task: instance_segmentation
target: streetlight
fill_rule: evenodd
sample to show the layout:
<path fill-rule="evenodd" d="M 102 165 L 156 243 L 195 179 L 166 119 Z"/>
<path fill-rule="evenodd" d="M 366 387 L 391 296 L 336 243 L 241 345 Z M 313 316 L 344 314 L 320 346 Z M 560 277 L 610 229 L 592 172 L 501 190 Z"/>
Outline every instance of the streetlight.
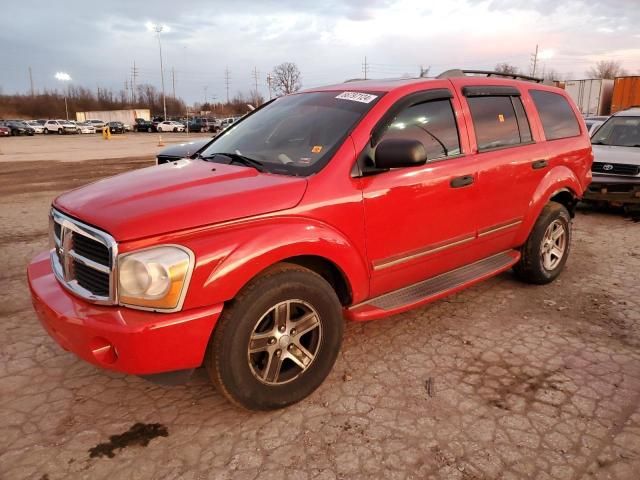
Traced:
<path fill-rule="evenodd" d="M 71 81 L 71 79 L 70 75 L 64 72 L 58 72 L 55 74 L 55 78 L 60 81 L 65 82 Z M 66 119 L 68 122 L 69 118 L 67 100 L 67 90 L 65 87 L 64 92 L 64 99 L 65 105 Z"/>
<path fill-rule="evenodd" d="M 156 32 L 158 41 L 159 49 L 160 62 L 161 76 L 162 92 L 163 102 L 164 120 L 167 120 L 166 100 L 165 93 L 164 73 L 163 66 L 163 62 L 160 33 L 163 31 L 167 32 L 171 31 L 168 26 L 159 24 L 154 24 L 150 22 L 146 22 L 146 26 L 148 30 Z"/>

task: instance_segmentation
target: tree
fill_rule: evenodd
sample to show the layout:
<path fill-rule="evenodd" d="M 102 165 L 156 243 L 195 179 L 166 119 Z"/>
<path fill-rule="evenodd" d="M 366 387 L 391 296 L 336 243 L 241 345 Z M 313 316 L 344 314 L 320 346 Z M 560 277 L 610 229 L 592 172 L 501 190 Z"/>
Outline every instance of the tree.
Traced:
<path fill-rule="evenodd" d="M 520 72 L 519 68 L 513 65 L 511 65 L 505 62 L 501 63 L 498 63 L 495 67 L 495 72 L 511 75 L 518 75 Z"/>
<path fill-rule="evenodd" d="M 301 74 L 296 64 L 289 62 L 285 62 L 273 68 L 273 78 L 272 82 L 273 88 L 278 95 L 284 95 L 296 92 L 302 88 L 301 79 Z"/>
<path fill-rule="evenodd" d="M 544 80 L 558 81 L 561 79 L 561 75 L 557 70 L 553 69 L 545 69 L 542 76 Z"/>
<path fill-rule="evenodd" d="M 620 62 L 613 60 L 603 60 L 596 63 L 596 65 L 592 67 L 587 71 L 587 75 L 592 78 L 610 79 L 614 79 L 615 77 L 628 75 L 627 74 L 626 70 L 622 68 Z"/>

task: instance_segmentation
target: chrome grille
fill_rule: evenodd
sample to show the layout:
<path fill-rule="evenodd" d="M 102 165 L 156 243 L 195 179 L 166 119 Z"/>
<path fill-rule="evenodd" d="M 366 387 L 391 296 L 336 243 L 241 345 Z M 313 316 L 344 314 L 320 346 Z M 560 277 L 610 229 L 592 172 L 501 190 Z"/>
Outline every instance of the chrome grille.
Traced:
<path fill-rule="evenodd" d="M 61 213 L 56 210 L 51 210 L 51 216 L 53 247 L 51 254 L 51 259 L 53 270 L 57 278 L 68 290 L 81 297 L 96 303 L 105 304 L 112 304 L 116 302 L 115 276 L 114 272 L 117 253 L 117 245 L 114 239 L 106 233 L 84 224 Z"/>
<path fill-rule="evenodd" d="M 593 172 L 613 174 L 620 175 L 627 175 L 634 176 L 640 174 L 640 165 L 634 165 L 613 163 L 597 162 L 593 162 L 592 167 Z"/>

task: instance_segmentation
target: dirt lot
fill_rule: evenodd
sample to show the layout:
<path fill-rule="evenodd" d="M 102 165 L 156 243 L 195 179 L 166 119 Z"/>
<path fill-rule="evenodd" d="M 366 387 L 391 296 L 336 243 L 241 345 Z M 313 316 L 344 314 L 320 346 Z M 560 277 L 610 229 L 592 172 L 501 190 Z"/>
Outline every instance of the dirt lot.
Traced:
<path fill-rule="evenodd" d="M 161 133 L 141 133 L 129 132 L 125 134 L 114 134 L 108 142 L 100 134 L 64 135 L 37 135 L 30 137 L 12 137 L 0 139 L 0 163 L 19 161 L 62 161 L 66 162 L 109 158 L 109 159 L 133 157 L 139 157 L 154 158 L 157 152 L 165 147 L 158 145 L 160 140 L 165 145 L 187 142 L 196 138 L 202 138 L 212 134 Z"/>
<path fill-rule="evenodd" d="M 575 221 L 573 248 L 565 272 L 555 284 L 538 288 L 518 283 L 509 272 L 432 306 L 384 320 L 347 326 L 342 352 L 332 374 L 319 390 L 302 403 L 275 413 L 248 413 L 235 409 L 215 392 L 201 371 L 185 387 L 157 386 L 138 378 L 98 370 L 60 349 L 42 330 L 29 303 L 24 271 L 29 259 L 47 246 L 47 210 L 54 194 L 100 177 L 150 164 L 151 147 L 134 158 L 67 163 L 7 161 L 0 172 L 0 260 L 4 266 L 0 275 L 0 479 L 136 478 L 237 479 L 433 478 L 444 479 L 638 479 L 640 463 L 640 225 L 615 214 L 580 212 Z"/>

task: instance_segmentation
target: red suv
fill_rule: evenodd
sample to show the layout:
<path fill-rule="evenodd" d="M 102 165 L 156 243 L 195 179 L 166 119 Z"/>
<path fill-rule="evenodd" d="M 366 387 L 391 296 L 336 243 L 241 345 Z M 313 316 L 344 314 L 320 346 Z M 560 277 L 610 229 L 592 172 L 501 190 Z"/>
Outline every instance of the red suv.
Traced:
<path fill-rule="evenodd" d="M 568 257 L 573 209 L 589 183 L 592 152 L 586 128 L 570 98 L 561 90 L 530 81 L 464 75 L 460 71 L 434 79 L 352 82 L 284 96 L 262 106 L 203 147 L 197 156 L 112 177 L 61 195 L 53 203 L 51 213 L 51 250 L 36 257 L 27 269 L 35 309 L 44 327 L 61 346 L 97 366 L 137 375 L 180 375 L 204 364 L 218 390 L 236 404 L 253 410 L 283 407 L 309 395 L 331 371 L 341 344 L 344 317 L 358 322 L 377 319 L 426 304 L 511 268 L 522 280 L 540 285 L 556 279 Z"/>

